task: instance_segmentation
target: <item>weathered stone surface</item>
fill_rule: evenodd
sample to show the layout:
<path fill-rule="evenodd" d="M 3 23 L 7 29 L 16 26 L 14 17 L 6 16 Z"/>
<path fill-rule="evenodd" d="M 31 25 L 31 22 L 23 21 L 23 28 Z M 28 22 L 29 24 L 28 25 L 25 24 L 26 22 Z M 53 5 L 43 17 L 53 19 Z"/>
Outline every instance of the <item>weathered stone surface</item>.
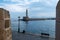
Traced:
<path fill-rule="evenodd" d="M 10 25 L 9 21 L 10 22 L 9 20 L 5 20 L 5 28 L 8 28 Z"/>
<path fill-rule="evenodd" d="M 0 8 L 0 20 L 3 20 L 3 11 L 2 10 L 4 9 Z"/>
<path fill-rule="evenodd" d="M 2 8 L 0 8 L 0 40 L 12 40 L 12 34 L 10 24 L 10 18 L 9 11 L 6 10 Z"/>

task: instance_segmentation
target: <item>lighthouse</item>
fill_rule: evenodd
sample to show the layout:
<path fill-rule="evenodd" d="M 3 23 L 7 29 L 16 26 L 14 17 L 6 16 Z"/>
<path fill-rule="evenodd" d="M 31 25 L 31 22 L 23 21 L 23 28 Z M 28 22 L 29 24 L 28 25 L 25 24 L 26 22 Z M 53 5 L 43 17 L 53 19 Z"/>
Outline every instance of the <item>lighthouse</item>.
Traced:
<path fill-rule="evenodd" d="M 28 21 L 29 20 L 28 13 L 28 9 L 26 9 L 26 16 L 23 17 L 23 21 Z"/>
<path fill-rule="evenodd" d="M 28 9 L 26 9 L 26 17 L 28 17 Z"/>

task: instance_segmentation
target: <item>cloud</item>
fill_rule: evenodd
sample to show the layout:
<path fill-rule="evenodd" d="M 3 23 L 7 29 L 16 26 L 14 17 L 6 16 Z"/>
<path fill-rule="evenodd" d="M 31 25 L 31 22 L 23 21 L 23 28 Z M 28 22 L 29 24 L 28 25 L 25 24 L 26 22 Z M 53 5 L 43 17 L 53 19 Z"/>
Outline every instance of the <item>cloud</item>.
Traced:
<path fill-rule="evenodd" d="M 59 0 L 41 0 L 39 1 L 42 5 L 43 4 L 46 6 L 52 6 L 56 5 Z"/>
<path fill-rule="evenodd" d="M 39 2 L 41 0 L 30 0 L 30 2 Z"/>
<path fill-rule="evenodd" d="M 29 5 L 33 3 L 40 2 L 40 3 L 45 5 L 46 6 L 51 6 L 55 5 L 56 6 L 55 4 L 57 4 L 58 0 L 3 0 L 6 1 L 11 2 L 15 2 L 16 4 L 23 5 L 27 7 L 29 7 Z"/>
<path fill-rule="evenodd" d="M 23 4 L 28 5 L 34 2 L 39 2 L 39 0 L 4 0 L 4 2 L 13 2 L 18 3 L 21 4 L 19 3 Z"/>
<path fill-rule="evenodd" d="M 5 7 L 11 11 L 14 11 L 14 10 L 16 11 L 19 12 L 18 10 L 20 10 L 21 9 L 22 10 L 23 9 L 23 10 L 27 8 L 30 8 L 30 5 L 31 3 L 35 3 L 35 2 L 41 3 L 43 5 L 44 4 L 44 7 L 46 6 L 46 7 L 50 7 L 50 6 L 53 7 L 53 3 L 54 3 L 59 0 L 4 0 L 5 1 L 17 2 L 15 4 L 13 3 L 13 4 L 8 4 L 7 6 L 6 3 L 2 3 L 2 5 L 4 5 L 4 7 Z M 43 8 L 32 8 L 32 9 L 41 9 L 42 10 Z M 38 4 L 36 6 L 38 5 Z M 41 5 L 39 4 L 39 5 Z M 40 7 L 40 6 L 39 6 Z"/>
<path fill-rule="evenodd" d="M 0 8 L 3 8 L 9 10 L 11 12 L 25 12 L 25 10 L 26 8 L 22 6 L 12 4 L 8 5 L 0 6 Z"/>
<path fill-rule="evenodd" d="M 21 1 L 26 2 L 39 2 L 41 0 L 3 0 L 6 1 L 17 2 L 23 2 Z"/>
<path fill-rule="evenodd" d="M 17 2 L 15 4 L 13 3 L 11 4 L 7 3 L 9 4 L 5 3 L 0 3 L 1 4 L 0 7 L 8 10 L 11 12 L 24 12 L 26 9 L 27 8 L 29 8 L 29 6 L 27 6 L 33 2 L 38 2 L 40 0 L 35 1 L 37 0 L 30 0 L 32 1 L 24 0 L 4 0 L 4 2 Z M 1 5 L 2 5 L 2 6 L 1 7 Z M 22 11 L 22 10 L 23 10 L 24 11 Z"/>
<path fill-rule="evenodd" d="M 4 8 L 5 9 L 9 10 L 10 12 L 25 12 L 26 8 L 31 8 L 32 11 L 34 10 L 34 13 L 36 11 L 36 12 L 39 12 L 41 10 L 41 13 L 43 12 L 46 12 L 44 11 L 46 9 L 46 11 L 48 11 L 48 9 L 49 9 L 50 12 L 50 9 L 52 9 L 52 7 L 55 7 L 55 6 L 58 1 L 58 0 L 4 0 L 5 2 L 10 2 L 10 3 L 0 3 L 0 4 L 2 4 L 2 5 L 0 5 L 0 7 Z M 33 3 L 35 4 L 35 3 L 38 3 L 37 5 L 32 5 Z M 50 7 L 50 9 L 46 7 Z M 35 6 L 38 6 L 38 7 L 35 7 Z M 40 5 L 39 7 L 38 5 Z M 12 4 L 9 4 L 12 3 Z M 14 3 L 14 2 L 16 2 Z M 41 14 L 41 15 L 43 15 Z M 31 5 L 30 5 L 31 4 Z M 32 6 L 33 6 L 33 7 Z M 40 7 L 41 6 L 41 7 Z M 38 10 L 39 10 L 39 11 Z"/>
<path fill-rule="evenodd" d="M 22 2 L 22 0 L 4 0 L 2 1 L 9 2 L 7 1 L 14 2 Z"/>

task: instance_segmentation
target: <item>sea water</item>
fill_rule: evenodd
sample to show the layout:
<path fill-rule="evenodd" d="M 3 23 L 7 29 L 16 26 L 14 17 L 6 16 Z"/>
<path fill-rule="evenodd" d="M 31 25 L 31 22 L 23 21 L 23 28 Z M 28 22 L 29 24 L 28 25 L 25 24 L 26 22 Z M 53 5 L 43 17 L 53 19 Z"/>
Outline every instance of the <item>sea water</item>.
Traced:
<path fill-rule="evenodd" d="M 55 23 L 56 25 L 55 20 L 40 20 L 38 21 L 30 21 L 26 22 L 24 21 L 20 21 L 20 32 L 22 32 L 24 30 L 29 33 L 36 34 L 47 33 L 51 36 L 49 37 L 55 38 Z M 18 21 L 16 20 L 12 20 L 11 22 L 11 26 L 13 31 L 18 31 Z"/>

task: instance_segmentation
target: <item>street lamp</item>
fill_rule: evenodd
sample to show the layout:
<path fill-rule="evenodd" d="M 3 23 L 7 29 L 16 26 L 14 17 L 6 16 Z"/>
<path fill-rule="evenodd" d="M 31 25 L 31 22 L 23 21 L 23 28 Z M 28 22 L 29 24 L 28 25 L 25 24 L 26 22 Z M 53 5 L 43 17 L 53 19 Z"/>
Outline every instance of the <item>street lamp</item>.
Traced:
<path fill-rule="evenodd" d="M 20 15 L 18 18 L 18 34 L 20 31 Z"/>

